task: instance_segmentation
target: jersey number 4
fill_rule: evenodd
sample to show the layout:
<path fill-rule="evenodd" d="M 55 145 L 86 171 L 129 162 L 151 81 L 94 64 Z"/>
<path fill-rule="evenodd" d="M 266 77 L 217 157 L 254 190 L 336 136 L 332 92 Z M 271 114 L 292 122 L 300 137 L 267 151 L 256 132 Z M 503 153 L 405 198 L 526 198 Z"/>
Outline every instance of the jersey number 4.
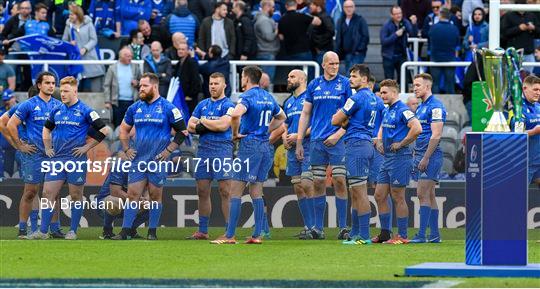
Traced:
<path fill-rule="evenodd" d="M 269 126 L 269 125 L 271 118 L 271 111 L 261 111 L 260 115 L 259 126 Z"/>

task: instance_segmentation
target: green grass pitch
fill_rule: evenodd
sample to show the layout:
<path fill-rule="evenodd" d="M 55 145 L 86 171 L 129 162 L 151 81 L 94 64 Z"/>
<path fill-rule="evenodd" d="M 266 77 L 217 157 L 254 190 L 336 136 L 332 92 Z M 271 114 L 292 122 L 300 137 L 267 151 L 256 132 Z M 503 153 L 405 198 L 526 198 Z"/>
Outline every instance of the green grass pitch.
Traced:
<path fill-rule="evenodd" d="M 342 245 L 336 238 L 337 230 L 327 229 L 327 239 L 302 241 L 293 238 L 300 228 L 272 229 L 272 238 L 261 245 L 212 245 L 205 241 L 184 240 L 195 228 L 159 228 L 158 233 L 159 241 L 134 240 L 126 241 L 98 240 L 101 228 L 84 228 L 79 231 L 79 241 L 47 240 L 32 241 L 15 239 L 16 228 L 1 227 L 0 232 L 0 287 L 15 286 L 17 279 L 25 279 L 24 287 L 34 284 L 43 286 L 42 279 L 81 279 L 91 283 L 98 280 L 116 279 L 111 286 L 118 283 L 118 277 L 127 279 L 126 284 L 134 285 L 138 280 L 149 281 L 169 280 L 171 286 L 182 286 L 202 284 L 220 286 L 263 286 L 286 287 L 292 281 L 304 282 L 310 287 L 332 286 L 395 287 L 416 287 L 440 281 L 451 281 L 445 286 L 468 287 L 540 287 L 540 279 L 498 278 L 419 278 L 401 277 L 406 266 L 427 262 L 464 262 L 464 229 L 442 229 L 443 244 L 382 245 L 378 244 L 355 246 Z M 529 263 L 540 263 L 540 244 L 534 241 L 540 239 L 540 230 L 529 230 Z M 240 229 L 237 235 L 239 242 L 252 231 L 247 229 Z M 216 237 L 224 231 L 220 228 L 212 228 L 210 237 Z M 234 283 L 249 279 L 253 283 Z M 140 229 L 141 236 L 146 234 L 146 229 Z M 170 279 L 183 280 L 180 284 Z M 415 230 L 411 229 L 409 234 L 413 235 Z M 378 229 L 373 229 L 372 234 L 376 233 Z"/>

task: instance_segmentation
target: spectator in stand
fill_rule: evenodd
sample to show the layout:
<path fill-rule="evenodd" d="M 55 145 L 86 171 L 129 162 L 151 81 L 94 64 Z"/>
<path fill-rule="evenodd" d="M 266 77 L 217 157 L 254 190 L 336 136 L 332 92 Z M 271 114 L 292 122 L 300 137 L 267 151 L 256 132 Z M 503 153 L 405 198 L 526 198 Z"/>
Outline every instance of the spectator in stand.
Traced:
<path fill-rule="evenodd" d="M 17 36 L 20 27 L 24 26 L 27 21 L 32 19 L 31 18 L 32 7 L 30 1 L 23 1 L 13 7 L 18 7 L 18 13 L 7 21 L 1 34 L 1 37 L 3 41 L 3 45 L 8 59 L 12 59 L 29 60 L 28 56 L 23 54 L 13 55 L 9 55 L 9 52 L 21 52 L 21 47 L 16 41 L 9 41 Z M 32 86 L 31 69 L 29 65 L 15 65 L 17 87 L 22 90 L 25 90 Z"/>
<path fill-rule="evenodd" d="M 9 8 L 2 6 L 4 5 L 0 5 L 0 34 L 3 29 L 5 24 L 9 18 L 10 17 L 9 13 L 4 13 L 5 10 Z"/>
<path fill-rule="evenodd" d="M 6 49 L 10 47 L 14 43 L 8 41 L 16 37 L 20 27 L 23 27 L 28 20 L 31 20 L 31 16 L 32 8 L 30 1 L 24 1 L 19 3 L 17 16 L 13 16 L 7 21 L 1 34 L 2 40 L 3 40 L 3 44 Z M 14 50 L 20 50 L 16 47 L 14 47 Z"/>
<path fill-rule="evenodd" d="M 92 0 L 88 9 L 88 16 L 93 19 L 97 34 L 111 39 L 118 38 L 122 35 L 121 26 L 119 22 L 117 21 L 116 4 L 115 0 Z"/>
<path fill-rule="evenodd" d="M 540 24 L 533 13 L 527 12 L 513 11 L 505 14 L 504 20 L 502 24 L 502 32 L 508 40 L 507 47 L 513 47 L 517 49 L 524 48 L 523 62 L 534 62 L 535 38 L 539 36 L 540 32 Z M 526 0 L 516 0 L 515 4 L 526 4 Z M 524 69 L 532 73 L 533 67 L 525 67 Z"/>
<path fill-rule="evenodd" d="M 227 5 L 227 14 L 226 18 L 228 18 L 234 21 L 236 17 L 233 12 L 232 10 L 233 8 L 233 4 L 231 0 L 221 0 L 221 2 Z M 239 1 L 240 0 L 236 0 L 235 2 Z"/>
<path fill-rule="evenodd" d="M 15 72 L 11 65 L 4 63 L 4 57 L 5 51 L 2 49 L 0 49 L 0 93 L 7 89 L 9 89 L 14 92 L 16 84 L 16 79 Z"/>
<path fill-rule="evenodd" d="M 184 34 L 180 32 L 177 32 L 172 35 L 172 41 L 173 45 L 167 49 L 166 48 L 165 55 L 171 60 L 179 60 L 178 52 L 177 51 L 179 48 L 181 44 L 188 44 L 187 39 Z"/>
<path fill-rule="evenodd" d="M 454 61 L 458 55 L 460 48 L 460 37 L 458 29 L 449 20 L 451 14 L 449 8 L 443 7 L 439 15 L 439 22 L 431 27 L 429 37 L 429 45 L 431 53 L 431 60 L 437 62 L 443 62 Z M 455 94 L 454 86 L 455 82 L 454 77 L 455 71 L 455 67 L 431 67 L 431 74 L 433 78 L 433 93 L 440 93 L 439 84 L 441 79 L 441 75 L 444 75 L 444 89 L 446 94 Z"/>
<path fill-rule="evenodd" d="M 311 15 L 316 16 L 321 19 L 321 25 L 317 26 L 312 26 L 310 41 L 312 50 L 314 56 L 314 60 L 321 64 L 325 52 L 333 50 L 334 46 L 333 39 L 335 33 L 334 28 L 334 23 L 332 19 L 326 12 L 325 0 L 313 0 L 310 5 L 310 11 Z"/>
<path fill-rule="evenodd" d="M 540 62 L 540 46 L 537 46 L 535 50 L 535 60 L 536 62 Z M 534 67 L 533 72 L 536 76 L 540 77 L 540 67 Z"/>
<path fill-rule="evenodd" d="M 151 44 L 151 54 L 150 54 L 144 58 L 144 73 L 149 72 L 153 73 L 157 75 L 159 79 L 159 92 L 161 96 L 166 98 L 169 87 L 171 77 L 173 70 L 171 62 L 167 57 L 162 54 L 163 50 L 162 45 L 156 41 Z"/>
<path fill-rule="evenodd" d="M 461 7 L 462 15 L 462 24 L 463 26 L 467 26 L 471 23 L 473 15 L 473 11 L 477 8 L 483 8 L 483 1 L 481 0 L 465 0 L 467 1 L 463 1 L 463 3 Z M 503 1 L 501 1 L 501 4 L 503 4 Z"/>
<path fill-rule="evenodd" d="M 423 27 L 425 18 L 431 13 L 432 4 L 432 0 L 402 0 L 400 6 L 402 9 L 404 18 L 409 19 L 414 15 L 417 20 L 417 27 Z M 411 37 L 417 37 L 412 35 L 411 35 Z"/>
<path fill-rule="evenodd" d="M 146 56 L 150 54 L 150 48 L 146 45 L 144 43 L 144 38 L 143 34 L 139 30 L 135 29 L 130 32 L 130 42 L 127 46 L 132 50 L 133 56 L 133 60 L 143 60 Z"/>
<path fill-rule="evenodd" d="M 98 43 L 98 39 L 95 28 L 90 17 L 89 16 L 85 16 L 81 7 L 73 4 L 69 6 L 70 15 L 64 30 L 62 39 L 71 43 L 79 48 L 82 60 L 99 60 L 96 47 Z M 103 86 L 103 76 L 105 73 L 105 69 L 102 65 L 91 64 L 83 66 L 82 79 L 80 82 L 81 91 L 86 91 L 95 92 L 100 91 Z"/>
<path fill-rule="evenodd" d="M 2 14 L 0 17 L 0 34 L 1 34 L 8 20 L 12 17 L 17 16 L 19 3 L 14 3 L 11 7 L 7 6 L 8 7 L 3 7 Z M 5 10 L 8 9 L 8 11 Z"/>
<path fill-rule="evenodd" d="M 271 18 L 274 8 L 274 1 L 270 0 L 261 0 L 261 10 L 255 17 L 255 22 L 254 27 L 258 50 L 256 58 L 259 60 L 275 60 L 280 48 L 280 43 L 278 35 L 278 28 L 276 22 Z M 262 68 L 270 77 L 272 81 L 275 74 L 275 66 L 263 66 Z"/>
<path fill-rule="evenodd" d="M 452 6 L 450 9 L 451 15 L 457 20 L 454 24 L 455 24 L 459 31 L 461 36 L 463 37 L 466 33 L 467 26 L 464 26 L 462 23 L 462 15 L 461 8 L 460 8 L 457 6 Z"/>
<path fill-rule="evenodd" d="M 199 23 L 196 17 L 191 12 L 188 8 L 187 0 L 176 0 L 175 5 L 175 10 L 170 14 L 167 17 L 162 23 L 164 26 L 164 30 L 168 31 L 169 35 L 173 35 L 174 33 L 179 32 L 183 33 L 187 39 L 189 47 L 193 47 L 196 39 L 196 35 Z"/>
<path fill-rule="evenodd" d="M 153 25 L 157 25 L 161 24 L 162 19 L 171 13 L 174 7 L 174 2 L 171 1 L 173 0 L 151 0 L 152 6 L 152 11 L 150 16 L 150 20 L 149 22 Z"/>
<path fill-rule="evenodd" d="M 403 18 L 402 9 L 396 5 L 391 8 L 391 18 L 383 26 L 380 31 L 381 51 L 383 61 L 384 75 L 386 79 L 394 79 L 395 73 L 396 71 L 398 80 L 400 77 L 400 72 L 401 64 L 407 60 L 407 41 L 408 37 L 417 35 L 418 31 L 416 25 L 416 17 L 412 16 L 410 17 L 411 21 Z"/>
<path fill-rule="evenodd" d="M 235 27 L 236 45 L 236 49 L 235 54 L 237 59 L 242 60 L 254 59 L 257 52 L 257 43 L 254 31 L 253 22 L 248 13 L 246 13 L 246 6 L 245 2 L 241 1 L 234 2 L 233 9 L 232 9 L 235 16 L 234 23 Z"/>
<path fill-rule="evenodd" d="M 228 8 L 226 3 L 222 2 L 217 2 L 215 6 L 213 15 L 205 18 L 202 22 L 199 30 L 198 47 L 203 51 L 207 51 L 213 45 L 217 45 L 221 47 L 223 51 L 223 56 L 228 56 L 232 59 L 236 50 L 236 45 L 235 28 L 234 23 L 231 19 L 227 18 Z"/>
<path fill-rule="evenodd" d="M 142 19 L 149 21 L 151 16 L 152 8 L 152 0 L 118 0 L 117 4 L 119 4 L 119 9 L 117 9 L 118 16 L 117 21 L 121 22 L 121 35 L 129 35 L 133 29 L 137 29 L 138 21 Z"/>
<path fill-rule="evenodd" d="M 476 49 L 480 49 L 488 46 L 489 30 L 489 26 L 485 18 L 485 13 L 483 8 L 475 8 L 472 15 L 473 15 L 472 20 L 466 30 L 466 33 L 463 42 L 463 47 L 466 54 L 472 54 L 472 50 Z"/>
<path fill-rule="evenodd" d="M 21 3 L 14 3 L 12 7 L 11 6 L 10 15 L 6 21 L 10 18 L 14 16 L 18 15 L 19 9 L 19 4 Z"/>
<path fill-rule="evenodd" d="M 306 14 L 309 15 L 309 5 L 308 0 L 295 0 L 295 1 L 297 4 L 297 12 L 302 14 Z"/>
<path fill-rule="evenodd" d="M 340 59 L 344 59 L 345 67 L 345 71 L 341 71 L 343 75 L 348 75 L 349 69 L 353 66 L 351 65 L 364 63 L 367 52 L 367 47 L 370 41 L 368 27 L 367 23 L 363 17 L 355 13 L 355 3 L 351 0 L 347 0 L 343 3 L 344 15 L 338 20 L 336 35 L 336 49 Z"/>
<path fill-rule="evenodd" d="M 88 15 L 93 19 L 96 31 L 98 35 L 103 36 L 109 38 L 119 38 L 121 35 L 121 27 L 120 22 L 117 22 L 116 3 L 114 0 L 92 0 L 89 8 Z"/>
<path fill-rule="evenodd" d="M 444 2 L 440 0 L 433 0 L 431 6 L 432 4 L 432 13 L 429 14 L 424 21 L 423 24 L 421 35 L 424 39 L 429 37 L 429 32 L 432 26 L 439 22 L 439 20 L 440 10 L 443 8 Z M 455 25 L 458 29 L 458 31 L 461 26 L 461 24 L 458 25 L 458 19 L 453 15 L 451 15 L 449 19 L 450 23 Z"/>
<path fill-rule="evenodd" d="M 43 3 L 38 3 L 35 7 L 35 12 L 34 19 L 30 19 L 24 23 L 20 28 L 16 35 L 18 37 L 26 35 L 30 35 L 35 34 L 47 36 L 55 36 L 54 30 L 47 21 L 47 17 L 48 9 Z M 21 47 L 25 50 L 31 50 L 31 47 Z"/>
<path fill-rule="evenodd" d="M 213 7 L 212 0 L 189 0 L 188 6 L 190 11 L 192 11 L 193 15 L 197 18 L 198 23 L 201 23 L 203 19 L 207 17 L 212 15 L 213 11 Z"/>
<path fill-rule="evenodd" d="M 272 11 L 271 19 L 272 18 L 277 24 L 281 19 L 282 15 L 281 14 L 282 6 L 283 8 L 281 1 L 274 1 L 274 8 Z M 252 8 L 252 16 L 254 16 L 258 13 L 262 11 L 262 6 L 260 2 L 256 4 L 251 6 Z"/>
<path fill-rule="evenodd" d="M 189 50 L 187 43 L 183 43 L 179 45 L 177 52 L 178 52 L 179 62 L 175 65 L 173 75 L 179 77 L 182 88 L 184 93 L 185 99 L 191 113 L 194 109 L 198 101 L 198 95 L 201 91 L 201 79 L 199 73 L 198 63 L 190 55 Z"/>
<path fill-rule="evenodd" d="M 132 63 L 133 53 L 129 47 L 123 47 L 119 52 L 119 61 L 109 67 L 105 78 L 104 85 L 105 107 L 113 110 L 113 123 L 116 128 L 121 124 L 125 113 L 129 106 L 133 104 L 138 97 L 138 81 L 141 76 L 139 65 Z"/>
<path fill-rule="evenodd" d="M 149 45 L 155 41 L 161 42 L 163 49 L 168 49 L 171 45 L 171 39 L 167 32 L 159 25 L 150 25 L 148 21 L 144 20 L 139 20 L 138 26 L 138 30 L 143 34 L 144 40 L 144 44 Z"/>
<path fill-rule="evenodd" d="M 206 98 L 210 97 L 209 86 L 209 79 L 211 74 L 215 72 L 220 72 L 225 76 L 225 80 L 226 84 L 225 93 L 226 96 L 230 96 L 231 92 L 230 81 L 229 83 L 230 65 L 229 61 L 228 56 L 222 57 L 222 49 L 216 45 L 212 45 L 209 50 L 206 56 L 207 62 L 199 66 L 199 72 L 203 79 L 203 91 Z"/>
<path fill-rule="evenodd" d="M 69 7 L 72 3 L 81 7 L 83 4 L 83 0 L 73 0 L 75 1 L 69 0 L 42 0 L 34 1 L 36 0 L 31 0 L 33 6 L 37 3 L 44 3 L 48 7 L 53 7 L 54 15 L 54 21 L 48 21 L 54 24 L 54 31 L 60 34 L 64 31 L 66 23 L 68 19 L 69 13 Z M 49 15 L 48 19 L 52 18 L 52 15 Z M 89 1 L 85 1 L 86 6 Z M 83 9 L 83 11 L 87 11 L 89 9 Z M 88 6 L 85 7 L 88 8 Z"/>
<path fill-rule="evenodd" d="M 279 36 L 282 41 L 284 46 L 283 48 L 285 59 L 290 60 L 307 61 L 311 61 L 312 57 L 309 37 L 308 32 L 310 28 L 310 25 L 317 26 L 321 25 L 321 21 L 320 18 L 298 12 L 298 0 L 287 0 L 285 4 L 286 12 L 281 19 L 278 25 Z"/>

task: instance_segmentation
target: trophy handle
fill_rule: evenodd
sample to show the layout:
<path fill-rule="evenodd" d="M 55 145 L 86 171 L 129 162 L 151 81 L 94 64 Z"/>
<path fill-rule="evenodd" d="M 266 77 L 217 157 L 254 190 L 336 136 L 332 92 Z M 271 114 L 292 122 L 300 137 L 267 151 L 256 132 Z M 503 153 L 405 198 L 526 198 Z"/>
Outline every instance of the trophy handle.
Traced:
<path fill-rule="evenodd" d="M 472 50 L 473 54 L 473 60 L 476 70 L 479 81 L 484 82 L 484 81 L 482 78 L 482 77 L 478 63 L 479 59 L 478 60 L 477 51 L 478 53 L 482 54 L 481 49 L 480 52 L 478 52 L 478 48 L 475 48 Z M 486 99 L 491 107 L 494 107 L 493 102 L 491 98 L 489 93 L 486 90 L 484 85 L 480 85 L 481 88 L 483 93 L 484 93 Z"/>

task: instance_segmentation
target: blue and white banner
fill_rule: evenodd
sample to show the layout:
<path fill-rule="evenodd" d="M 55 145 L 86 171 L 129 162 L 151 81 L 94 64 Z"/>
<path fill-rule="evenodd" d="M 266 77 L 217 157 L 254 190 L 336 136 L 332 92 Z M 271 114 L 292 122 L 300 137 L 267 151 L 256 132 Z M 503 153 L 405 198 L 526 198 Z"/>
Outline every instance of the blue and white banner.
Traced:
<path fill-rule="evenodd" d="M 32 60 L 81 60 L 81 56 L 78 48 L 70 43 L 54 38 L 47 36 L 34 34 L 20 37 L 13 40 L 18 42 L 22 47 L 31 47 L 31 51 L 16 52 L 11 54 L 26 54 Z M 55 74 L 57 80 L 67 76 L 72 76 L 77 77 L 84 70 L 82 65 L 73 64 L 71 65 L 49 65 L 47 70 Z M 39 73 L 43 71 L 43 65 L 31 64 L 32 72 L 32 79 L 34 80 Z"/>

